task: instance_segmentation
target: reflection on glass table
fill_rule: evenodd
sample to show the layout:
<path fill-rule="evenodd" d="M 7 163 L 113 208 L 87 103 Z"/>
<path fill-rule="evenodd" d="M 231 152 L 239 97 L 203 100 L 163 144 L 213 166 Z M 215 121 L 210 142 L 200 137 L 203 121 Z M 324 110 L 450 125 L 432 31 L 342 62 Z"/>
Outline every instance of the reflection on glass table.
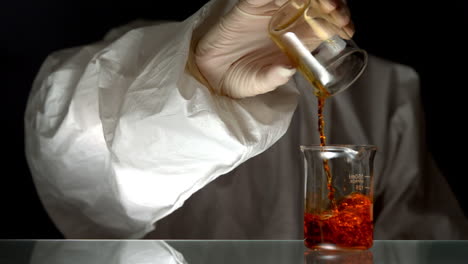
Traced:
<path fill-rule="evenodd" d="M 201 263 L 205 264 L 216 263 L 267 263 L 271 264 L 300 263 L 306 264 L 355 263 L 365 264 L 390 263 L 409 263 L 413 264 L 426 263 L 458 263 L 468 263 L 468 241 L 375 241 L 373 246 L 370 250 L 360 251 L 346 251 L 338 252 L 312 251 L 306 248 L 302 240 L 292 241 L 240 241 L 190 240 L 186 241 L 180 240 L 80 240 L 76 241 L 68 240 L 41 240 L 35 241 L 13 240 L 0 241 L 0 263 L 19 264 L 101 264 L 114 263 L 131 264 L 140 263 L 177 264 L 186 263 L 190 264 Z"/>

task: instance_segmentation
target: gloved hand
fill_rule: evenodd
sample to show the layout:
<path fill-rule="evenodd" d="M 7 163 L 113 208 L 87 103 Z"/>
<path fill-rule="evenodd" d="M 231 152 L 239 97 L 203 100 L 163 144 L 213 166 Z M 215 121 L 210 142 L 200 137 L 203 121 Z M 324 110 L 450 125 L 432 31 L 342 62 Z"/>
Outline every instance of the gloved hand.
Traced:
<path fill-rule="evenodd" d="M 194 50 L 194 63 L 198 68 L 202 81 L 216 94 L 228 96 L 232 98 L 243 98 L 269 92 L 286 83 L 296 71 L 291 62 L 269 37 L 268 32 L 268 26 L 271 16 L 288 0 L 240 0 L 233 9 L 220 19 L 198 42 Z M 345 28 L 348 34 L 352 35 L 354 31 L 347 6 L 339 0 L 319 0 L 324 12 L 330 14 L 336 24 Z"/>

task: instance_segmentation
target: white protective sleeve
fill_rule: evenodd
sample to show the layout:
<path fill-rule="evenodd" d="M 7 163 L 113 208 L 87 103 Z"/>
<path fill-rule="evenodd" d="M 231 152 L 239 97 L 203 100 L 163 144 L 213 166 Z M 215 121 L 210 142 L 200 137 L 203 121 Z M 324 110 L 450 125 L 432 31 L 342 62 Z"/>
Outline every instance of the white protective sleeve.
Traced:
<path fill-rule="evenodd" d="M 286 132 L 297 104 L 297 90 L 289 83 L 273 92 L 252 98 L 237 100 L 211 95 L 207 89 L 185 71 L 193 31 L 202 35 L 213 22 L 230 9 L 236 1 L 211 1 L 185 21 L 136 28 L 115 39 L 80 47 L 55 52 L 46 59 L 33 85 L 25 114 L 25 132 L 26 156 L 40 198 L 52 220 L 66 238 L 140 238 L 155 228 L 153 224 L 178 208 L 194 193 L 219 176 L 228 172 L 250 158 L 266 150 Z"/>

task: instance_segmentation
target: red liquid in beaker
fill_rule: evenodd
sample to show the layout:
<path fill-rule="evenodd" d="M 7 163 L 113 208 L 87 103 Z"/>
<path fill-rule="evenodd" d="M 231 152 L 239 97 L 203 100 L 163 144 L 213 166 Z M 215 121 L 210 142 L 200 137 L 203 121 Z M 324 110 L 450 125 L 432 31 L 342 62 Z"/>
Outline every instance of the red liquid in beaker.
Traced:
<path fill-rule="evenodd" d="M 365 195 L 357 193 L 353 193 L 339 201 L 334 209 L 317 214 L 304 213 L 304 231 L 305 243 L 308 248 L 320 248 L 320 245 L 333 244 L 339 248 L 360 249 L 369 249 L 373 243 L 373 230 L 372 207 L 372 201 Z"/>

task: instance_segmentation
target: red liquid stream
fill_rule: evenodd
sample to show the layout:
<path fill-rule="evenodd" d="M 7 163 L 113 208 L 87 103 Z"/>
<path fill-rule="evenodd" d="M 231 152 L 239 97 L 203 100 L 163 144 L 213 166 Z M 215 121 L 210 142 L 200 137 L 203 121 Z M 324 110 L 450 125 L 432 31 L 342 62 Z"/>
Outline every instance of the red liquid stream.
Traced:
<path fill-rule="evenodd" d="M 324 131 L 325 122 L 324 121 L 323 111 L 325 102 L 325 97 L 320 97 L 319 95 L 318 100 L 318 124 L 320 139 L 320 145 L 325 147 L 326 143 L 326 137 Z M 328 162 L 328 160 L 323 160 L 323 164 L 327 177 L 327 188 L 329 192 L 328 197 L 331 202 L 332 209 L 336 207 L 335 203 L 334 196 L 335 191 L 332 185 L 332 177 L 330 169 Z"/>

